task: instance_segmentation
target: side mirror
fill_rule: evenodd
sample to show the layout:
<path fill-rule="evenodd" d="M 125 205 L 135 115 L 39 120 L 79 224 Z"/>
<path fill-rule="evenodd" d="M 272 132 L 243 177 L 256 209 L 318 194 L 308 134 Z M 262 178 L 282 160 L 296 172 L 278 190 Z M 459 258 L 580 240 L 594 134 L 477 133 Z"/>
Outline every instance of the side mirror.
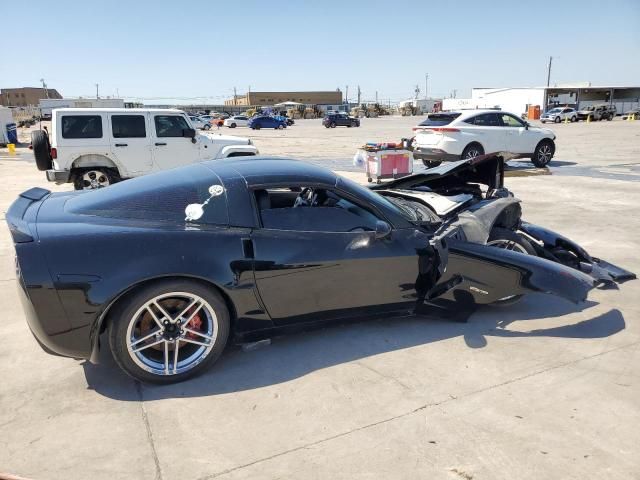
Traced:
<path fill-rule="evenodd" d="M 182 134 L 183 137 L 188 138 L 195 138 L 196 134 L 196 130 L 195 129 L 187 128 L 188 129 L 183 129 Z"/>
<path fill-rule="evenodd" d="M 375 238 L 378 239 L 382 239 L 386 238 L 391 235 L 392 229 L 391 227 L 387 222 L 379 220 L 376 222 L 375 233 Z"/>
<path fill-rule="evenodd" d="M 529 123 L 525 121 L 524 124 L 525 122 L 525 129 L 528 130 L 530 126 L 530 125 Z"/>

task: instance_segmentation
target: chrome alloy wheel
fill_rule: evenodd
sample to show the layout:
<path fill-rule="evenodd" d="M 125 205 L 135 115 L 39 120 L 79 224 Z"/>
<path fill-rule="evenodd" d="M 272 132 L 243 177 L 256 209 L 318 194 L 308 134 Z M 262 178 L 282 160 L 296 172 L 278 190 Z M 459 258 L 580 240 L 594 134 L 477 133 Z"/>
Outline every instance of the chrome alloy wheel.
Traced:
<path fill-rule="evenodd" d="M 549 163 L 552 157 L 553 151 L 552 153 L 552 148 L 549 144 L 545 143 L 539 148 L 538 155 L 538 159 L 541 164 L 545 165 Z"/>
<path fill-rule="evenodd" d="M 465 159 L 471 159 L 476 157 L 480 155 L 480 153 L 478 149 L 476 148 L 471 148 L 466 154 L 464 158 Z"/>
<path fill-rule="evenodd" d="M 99 170 L 90 170 L 82 173 L 82 183 L 83 189 L 96 189 L 105 187 L 110 185 L 110 179 L 103 171 Z"/>
<path fill-rule="evenodd" d="M 139 308 L 129 322 L 126 337 L 127 350 L 132 360 L 141 368 L 156 375 L 176 375 L 190 370 L 207 358 L 213 347 L 218 333 L 218 320 L 212 306 L 202 298 L 192 293 L 180 292 L 171 292 L 154 297 Z"/>

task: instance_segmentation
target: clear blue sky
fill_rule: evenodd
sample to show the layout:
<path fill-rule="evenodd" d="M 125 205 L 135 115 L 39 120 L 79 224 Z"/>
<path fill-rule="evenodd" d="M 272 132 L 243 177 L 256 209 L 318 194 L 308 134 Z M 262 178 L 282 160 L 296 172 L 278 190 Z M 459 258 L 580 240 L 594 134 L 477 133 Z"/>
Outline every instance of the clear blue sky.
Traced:
<path fill-rule="evenodd" d="M 231 95 L 235 86 L 240 94 L 250 85 L 252 90 L 331 90 L 349 85 L 350 99 L 359 83 L 365 99 L 373 99 L 377 89 L 380 99 L 398 100 L 411 97 L 416 83 L 424 90 L 424 74 L 429 73 L 429 96 L 447 96 L 456 88 L 458 97 L 468 96 L 472 86 L 533 86 L 545 84 L 548 56 L 554 56 L 551 83 L 590 81 L 594 84 L 640 85 L 640 0 L 432 1 L 363 1 L 358 0 L 290 1 L 149 1 L 145 0 L 109 1 L 32 0 L 10 2 L 24 21 L 10 21 L 4 14 L 1 25 L 4 59 L 0 65 L 0 87 L 37 86 L 41 77 L 65 96 L 95 95 L 95 82 L 100 84 L 100 94 L 142 98 L 148 103 L 163 103 L 172 99 L 216 102 Z M 10 49 L 17 55 L 10 61 Z"/>

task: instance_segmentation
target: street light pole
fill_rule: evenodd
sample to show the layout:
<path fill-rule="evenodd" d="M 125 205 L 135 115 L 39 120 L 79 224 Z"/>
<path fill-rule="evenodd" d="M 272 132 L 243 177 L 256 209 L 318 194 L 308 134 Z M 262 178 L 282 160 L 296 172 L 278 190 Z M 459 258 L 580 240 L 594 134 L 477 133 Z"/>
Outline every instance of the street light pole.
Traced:
<path fill-rule="evenodd" d="M 550 78 L 552 62 L 552 56 L 550 56 L 549 59 L 547 75 L 547 87 L 551 86 L 550 85 Z"/>
<path fill-rule="evenodd" d="M 425 75 L 425 100 L 429 99 L 428 98 L 428 79 L 429 75 L 427 72 Z"/>

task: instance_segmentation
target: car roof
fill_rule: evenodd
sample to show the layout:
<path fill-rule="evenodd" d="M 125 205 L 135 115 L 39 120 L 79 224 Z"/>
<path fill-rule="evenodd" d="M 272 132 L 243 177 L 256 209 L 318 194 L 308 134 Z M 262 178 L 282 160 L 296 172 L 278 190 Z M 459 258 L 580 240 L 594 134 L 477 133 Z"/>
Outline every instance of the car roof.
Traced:
<path fill-rule="evenodd" d="M 177 109 L 167 109 L 145 108 L 101 108 L 55 108 L 54 111 L 57 112 L 93 112 L 97 113 L 101 112 L 118 113 L 140 113 L 144 112 L 165 113 L 185 113 L 184 111 Z"/>
<path fill-rule="evenodd" d="M 245 179 L 247 186 L 252 187 L 264 184 L 271 184 L 295 182 L 306 182 L 331 186 L 335 186 L 338 178 L 336 174 L 330 170 L 316 165 L 289 158 L 275 157 L 252 156 L 248 157 L 233 157 L 225 159 L 207 161 L 203 164 L 223 179 L 239 175 Z"/>

